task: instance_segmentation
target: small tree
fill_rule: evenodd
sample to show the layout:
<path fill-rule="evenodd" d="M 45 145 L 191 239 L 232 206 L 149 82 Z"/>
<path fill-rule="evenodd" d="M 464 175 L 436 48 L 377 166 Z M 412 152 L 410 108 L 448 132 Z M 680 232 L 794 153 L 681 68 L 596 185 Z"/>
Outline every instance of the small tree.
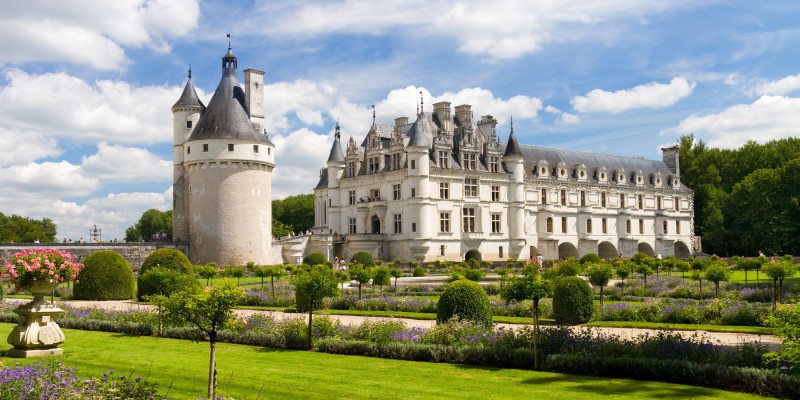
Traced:
<path fill-rule="evenodd" d="M 768 353 L 768 359 L 780 363 L 786 363 L 790 365 L 795 369 L 800 368 L 800 304 L 788 304 L 779 306 L 768 319 L 768 326 L 777 328 L 776 336 L 782 339 L 782 343 L 781 350 L 775 353 Z"/>
<path fill-rule="evenodd" d="M 267 267 L 268 277 L 270 278 L 271 292 L 273 299 L 275 295 L 274 283 L 276 279 L 279 279 L 287 275 L 288 273 L 283 264 L 276 264 Z"/>
<path fill-rule="evenodd" d="M 298 294 L 308 302 L 304 305 L 308 310 L 308 315 L 307 348 L 312 349 L 312 320 L 313 310 L 319 306 L 325 297 L 335 296 L 338 291 L 338 282 L 336 276 L 330 269 L 323 265 L 316 265 L 309 270 L 300 272 L 292 277 L 292 281 Z M 298 304 L 298 309 L 302 306 Z"/>
<path fill-rule="evenodd" d="M 720 282 L 728 281 L 731 273 L 727 265 L 724 261 L 717 261 L 713 263 L 706 269 L 705 274 L 706 280 L 713 282 L 715 286 L 715 297 L 719 298 L 719 290 Z"/>
<path fill-rule="evenodd" d="M 240 283 L 240 279 L 245 276 L 246 272 L 246 268 L 241 266 L 227 266 L 223 269 L 222 274 L 223 276 L 231 278 L 237 278 L 237 284 Z"/>
<path fill-rule="evenodd" d="M 687 272 L 691 270 L 691 264 L 687 262 L 682 260 L 678 260 L 675 264 L 676 269 L 680 271 L 682 274 L 682 281 L 685 282 L 686 275 L 686 271 Z"/>
<path fill-rule="evenodd" d="M 636 264 L 635 268 L 635 272 L 640 274 L 642 275 L 644 280 L 644 284 L 647 285 L 647 276 L 653 274 L 653 269 L 647 263 L 643 263 L 641 264 Z"/>
<path fill-rule="evenodd" d="M 762 271 L 766 274 L 773 280 L 772 301 L 772 307 L 774 312 L 776 310 L 777 304 L 781 302 L 783 282 L 785 278 L 790 277 L 796 274 L 797 270 L 791 261 L 782 260 L 776 262 L 773 258 L 770 262 L 762 267 Z"/>
<path fill-rule="evenodd" d="M 374 268 L 372 272 L 373 278 L 373 285 L 378 285 L 380 292 L 380 296 L 383 297 L 383 286 L 391 284 L 391 273 L 389 269 L 384 266 L 380 266 Z"/>
<path fill-rule="evenodd" d="M 201 266 L 196 266 L 195 269 L 198 275 L 202 278 L 206 279 L 206 285 L 204 286 L 209 286 L 210 279 L 214 278 L 218 273 L 218 271 L 216 267 L 216 263 L 211 262 Z"/>
<path fill-rule="evenodd" d="M 341 286 L 341 293 L 343 297 L 344 295 L 344 283 L 348 282 L 349 280 L 349 276 L 347 272 L 340 270 L 336 270 L 338 271 L 334 271 L 337 281 Z"/>
<path fill-rule="evenodd" d="M 390 270 L 390 274 L 393 279 L 394 277 L 394 290 L 396 293 L 397 287 L 397 279 L 402 276 L 402 271 L 398 268 L 391 268 Z"/>
<path fill-rule="evenodd" d="M 174 293 L 169 297 L 155 296 L 151 299 L 164 311 L 163 318 L 167 321 L 180 324 L 188 323 L 195 328 L 197 335 L 196 339 L 210 341 L 210 353 L 208 383 L 208 399 L 216 398 L 217 377 L 216 368 L 216 345 L 218 332 L 227 327 L 234 316 L 233 309 L 240 298 L 244 296 L 244 289 L 237 286 L 233 281 L 226 279 L 213 287 L 202 289 L 197 288 L 184 290 Z"/>
<path fill-rule="evenodd" d="M 705 269 L 707 268 L 708 262 L 701 259 L 694 259 L 691 264 L 692 274 L 691 279 L 698 281 L 699 285 L 699 300 L 702 301 L 703 297 L 702 282 L 705 277 L 704 276 Z"/>
<path fill-rule="evenodd" d="M 358 263 L 364 266 L 369 268 L 375 266 L 375 261 L 373 257 L 370 253 L 364 252 L 356 252 L 351 259 L 351 263 Z"/>
<path fill-rule="evenodd" d="M 748 285 L 748 272 L 752 270 L 757 270 L 762 267 L 757 259 L 747 258 L 741 258 L 737 260 L 735 265 L 737 270 L 743 270 L 745 273 L 745 285 Z"/>
<path fill-rule="evenodd" d="M 505 276 L 501 279 L 500 292 L 501 298 L 507 302 L 515 301 L 519 302 L 529 299 L 533 301 L 534 335 L 533 351 L 534 353 L 534 368 L 539 369 L 539 337 L 540 333 L 539 312 L 539 301 L 543 298 L 550 296 L 552 293 L 552 285 L 549 281 L 542 279 L 537 269 L 530 269 L 521 277 L 516 277 L 510 274 Z"/>
<path fill-rule="evenodd" d="M 588 268 L 585 270 L 585 274 L 588 278 L 590 283 L 594 286 L 599 287 L 600 295 L 600 305 L 602 308 L 603 302 L 603 292 L 604 288 L 609 282 L 614 275 L 615 271 L 611 266 L 604 262 L 596 264 L 589 264 Z"/>
<path fill-rule="evenodd" d="M 619 266 L 614 269 L 615 275 L 621 279 L 622 290 L 623 295 L 624 293 L 624 279 L 625 279 L 630 276 L 630 270 L 622 263 L 623 264 Z"/>
<path fill-rule="evenodd" d="M 587 282 L 576 276 L 562 277 L 554 282 L 553 297 L 553 314 L 557 324 L 575 325 L 587 322 L 591 319 L 594 309 L 593 294 L 591 288 Z"/>
<path fill-rule="evenodd" d="M 349 271 L 350 279 L 358 282 L 358 296 L 360 301 L 362 297 L 362 285 L 368 283 L 372 278 L 372 273 L 371 268 L 365 266 L 359 263 L 351 263 Z"/>

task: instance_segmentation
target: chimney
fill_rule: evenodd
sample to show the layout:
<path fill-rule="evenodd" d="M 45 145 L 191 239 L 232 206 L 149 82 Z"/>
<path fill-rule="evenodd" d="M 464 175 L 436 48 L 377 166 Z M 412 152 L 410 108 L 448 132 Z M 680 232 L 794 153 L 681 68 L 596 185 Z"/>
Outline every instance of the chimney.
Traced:
<path fill-rule="evenodd" d="M 395 127 L 400 127 L 408 124 L 409 117 L 399 117 L 397 118 L 395 118 Z"/>
<path fill-rule="evenodd" d="M 459 127 L 463 127 L 471 125 L 472 121 L 472 116 L 471 105 L 465 105 L 456 106 L 455 109 Z"/>
<path fill-rule="evenodd" d="M 450 103 L 443 101 L 434 104 L 434 110 L 441 124 L 441 129 L 446 132 L 451 134 L 453 131 L 453 125 L 452 121 Z"/>
<path fill-rule="evenodd" d="M 661 149 L 663 161 L 666 165 L 676 176 L 680 176 L 680 171 L 679 154 L 680 148 L 677 144 L 673 146 Z"/>

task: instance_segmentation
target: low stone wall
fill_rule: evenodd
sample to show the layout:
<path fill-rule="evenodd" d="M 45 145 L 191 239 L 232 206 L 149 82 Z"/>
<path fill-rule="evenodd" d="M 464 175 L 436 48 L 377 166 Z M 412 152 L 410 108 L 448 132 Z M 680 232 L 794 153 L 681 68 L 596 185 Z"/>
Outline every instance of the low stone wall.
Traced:
<path fill-rule="evenodd" d="M 166 247 L 177 248 L 185 253 L 186 251 L 185 245 L 168 243 L 151 243 L 74 243 L 69 244 L 59 243 L 45 243 L 37 244 L 33 243 L 11 244 L 4 243 L 0 245 L 0 262 L 4 266 L 6 261 L 10 260 L 14 253 L 24 249 L 51 248 L 69 252 L 83 259 L 91 253 L 101 250 L 112 250 L 121 254 L 124 258 L 130 262 L 134 272 L 141 266 L 145 258 L 153 251 L 158 248 Z"/>

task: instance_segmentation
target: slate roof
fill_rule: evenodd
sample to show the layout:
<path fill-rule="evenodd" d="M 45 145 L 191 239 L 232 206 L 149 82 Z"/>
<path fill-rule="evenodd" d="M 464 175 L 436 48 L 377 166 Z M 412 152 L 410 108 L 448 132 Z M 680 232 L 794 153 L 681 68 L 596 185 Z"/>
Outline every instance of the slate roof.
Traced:
<path fill-rule="evenodd" d="M 177 102 L 172 106 L 172 109 L 179 108 L 192 108 L 205 109 L 205 105 L 201 102 L 197 94 L 194 86 L 192 81 L 191 72 L 190 73 L 187 82 L 181 95 Z"/>
<path fill-rule="evenodd" d="M 422 112 L 418 117 L 411 127 L 408 134 L 410 136 L 408 146 L 417 146 L 429 148 L 432 143 L 434 134 L 437 132 L 438 128 L 434 122 L 431 113 L 427 112 Z"/>

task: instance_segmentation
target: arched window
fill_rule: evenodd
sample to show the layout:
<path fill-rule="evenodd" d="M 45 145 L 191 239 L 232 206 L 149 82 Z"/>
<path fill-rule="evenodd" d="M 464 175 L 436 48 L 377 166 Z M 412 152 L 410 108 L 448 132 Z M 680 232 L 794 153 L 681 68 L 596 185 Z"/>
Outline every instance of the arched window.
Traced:
<path fill-rule="evenodd" d="M 592 220 L 590 219 L 589 218 L 586 222 L 586 232 L 590 234 L 592 233 Z"/>
<path fill-rule="evenodd" d="M 546 232 L 549 233 L 553 233 L 553 219 L 552 217 L 548 217 L 546 221 Z"/>

